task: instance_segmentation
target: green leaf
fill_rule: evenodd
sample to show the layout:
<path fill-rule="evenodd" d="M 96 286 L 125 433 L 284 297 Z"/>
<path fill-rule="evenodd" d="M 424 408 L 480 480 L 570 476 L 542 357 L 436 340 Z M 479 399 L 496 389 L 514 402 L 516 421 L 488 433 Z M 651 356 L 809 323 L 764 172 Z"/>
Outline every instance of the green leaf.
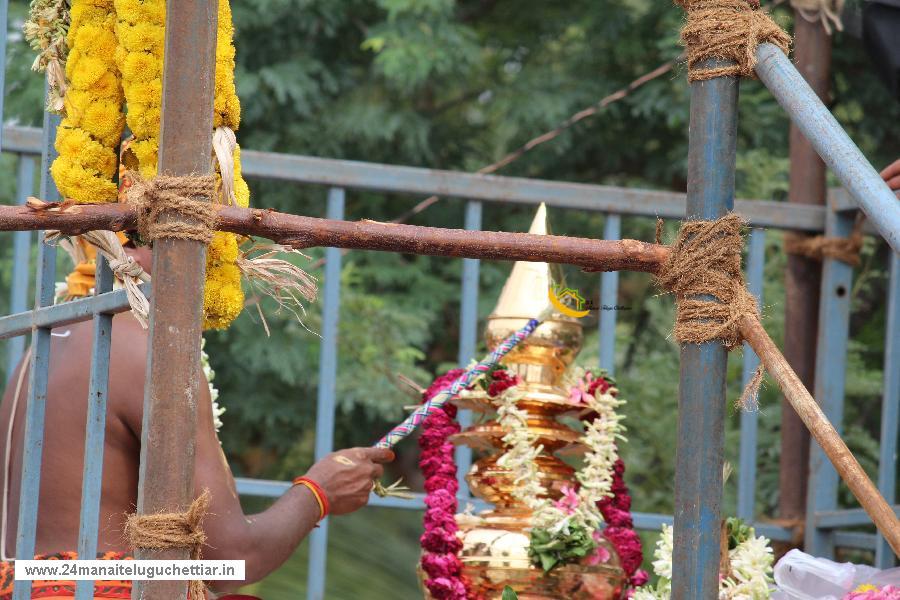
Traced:
<path fill-rule="evenodd" d="M 510 586 L 506 586 L 503 591 L 501 600 L 518 600 L 517 594 Z"/>

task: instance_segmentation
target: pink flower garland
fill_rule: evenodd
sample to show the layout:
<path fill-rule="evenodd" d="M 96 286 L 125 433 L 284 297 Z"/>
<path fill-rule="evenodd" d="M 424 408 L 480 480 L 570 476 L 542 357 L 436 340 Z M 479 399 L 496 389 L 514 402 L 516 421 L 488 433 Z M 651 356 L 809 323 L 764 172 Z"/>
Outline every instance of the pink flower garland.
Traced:
<path fill-rule="evenodd" d="M 602 534 L 615 548 L 620 558 L 621 564 L 629 580 L 629 586 L 635 588 L 644 585 L 648 580 L 648 574 L 643 570 L 638 570 L 643 560 L 642 546 L 640 538 L 633 528 L 633 522 L 630 511 L 631 507 L 631 498 L 623 477 L 625 466 L 620 457 L 614 465 L 611 489 L 613 495 L 597 502 L 598 507 L 607 525 Z"/>
<path fill-rule="evenodd" d="M 455 517 L 458 507 L 457 497 L 458 485 L 453 445 L 447 441 L 450 436 L 460 431 L 460 426 L 455 420 L 457 409 L 452 403 L 448 403 L 425 420 L 419 442 L 421 450 L 420 467 L 425 478 L 426 508 L 424 519 L 424 532 L 420 539 L 423 550 L 421 566 L 428 577 L 425 584 L 434 600 L 467 600 L 467 591 L 461 576 L 462 565 L 458 555 L 461 548 L 461 542 L 456 535 L 458 530 Z M 441 391 L 448 388 L 462 373 L 463 369 L 455 369 L 436 379 L 423 395 L 423 401 L 427 401 Z"/>
<path fill-rule="evenodd" d="M 428 578 L 425 584 L 434 600 L 466 600 L 470 597 L 461 573 L 462 565 L 458 555 L 461 548 L 456 521 L 458 484 L 453 445 L 447 439 L 461 429 L 455 419 L 458 408 L 448 402 L 441 410 L 436 411 L 425 421 L 419 441 L 421 450 L 420 467 L 425 478 L 426 506 L 424 521 L 424 532 L 420 539 L 423 550 L 421 565 Z M 648 579 L 647 573 L 639 568 L 643 559 L 641 540 L 633 528 L 629 490 L 623 479 L 625 466 L 620 457 L 615 463 L 611 488 L 612 496 L 598 501 L 597 505 L 607 525 L 602 534 L 615 548 L 632 589 L 644 585 Z M 493 398 L 519 382 L 518 378 L 504 370 L 491 372 L 488 392 Z M 464 370 L 455 369 L 436 379 L 423 395 L 423 403 L 450 386 Z M 588 389 L 583 391 L 592 394 L 599 389 L 604 394 L 612 385 L 602 376 L 596 379 L 587 378 Z"/>

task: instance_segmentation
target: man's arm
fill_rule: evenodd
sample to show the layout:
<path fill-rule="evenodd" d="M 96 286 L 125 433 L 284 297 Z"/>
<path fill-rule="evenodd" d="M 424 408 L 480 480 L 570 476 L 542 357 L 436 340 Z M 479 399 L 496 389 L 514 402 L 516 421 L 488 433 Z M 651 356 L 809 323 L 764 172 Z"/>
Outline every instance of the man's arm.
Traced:
<path fill-rule="evenodd" d="M 209 559 L 246 560 L 246 582 L 222 581 L 214 586 L 222 591 L 261 579 L 282 564 L 317 523 L 319 516 L 319 507 L 311 492 L 304 485 L 291 488 L 267 510 L 255 515 L 243 515 L 234 480 L 215 432 L 208 384 L 204 377 L 200 382 L 200 397 L 198 402 L 195 456 L 195 498 L 205 489 L 210 490 L 211 502 L 203 527 L 208 539 L 202 555 Z M 372 448 L 357 448 L 337 452 L 316 463 L 306 475 L 321 486 L 328 498 L 332 516 L 353 512 L 366 504 L 374 481 L 383 474 L 383 464 L 394 459 L 392 451 Z M 135 439 L 134 451 L 139 453 L 143 411 L 143 390 L 145 381 L 147 333 L 127 316 L 119 316 L 113 330 L 114 340 L 113 347 L 118 375 L 114 379 L 110 395 L 113 407 Z"/>
<path fill-rule="evenodd" d="M 304 486 L 296 486 L 290 489 L 267 510 L 255 515 L 245 516 L 240 505 L 233 477 L 215 433 L 209 391 L 204 379 L 198 410 L 195 483 L 195 494 L 199 495 L 205 488 L 211 492 L 211 504 L 203 526 L 209 540 L 202 556 L 209 559 L 242 559 L 246 561 L 246 582 L 219 582 L 215 587 L 221 591 L 261 579 L 285 562 L 318 521 L 319 507 L 311 492 Z M 315 464 L 306 475 L 320 485 L 328 497 L 332 514 L 337 515 L 355 511 L 366 504 L 374 481 L 383 474 L 383 463 L 393 460 L 393 453 L 388 450 L 369 448 L 354 448 L 332 454 Z"/>

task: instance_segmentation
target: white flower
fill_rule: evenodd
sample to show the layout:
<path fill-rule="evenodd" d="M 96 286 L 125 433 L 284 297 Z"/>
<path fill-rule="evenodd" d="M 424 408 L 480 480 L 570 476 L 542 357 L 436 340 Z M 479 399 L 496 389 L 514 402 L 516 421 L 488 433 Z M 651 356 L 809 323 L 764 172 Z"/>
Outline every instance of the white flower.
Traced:
<path fill-rule="evenodd" d="M 767 538 L 752 536 L 730 551 L 729 558 L 731 565 L 731 575 L 723 581 L 719 597 L 725 600 L 737 599 L 744 600 L 767 600 L 771 594 L 770 588 L 773 558 L 773 553 Z"/>
<path fill-rule="evenodd" d="M 766 600 L 771 597 L 772 568 L 773 556 L 768 539 L 754 534 L 728 553 L 732 572 L 720 582 L 719 600 Z M 671 589 L 673 542 L 673 528 L 664 524 L 654 552 L 653 570 L 660 579 L 655 589 L 647 586 L 637 590 L 633 598 L 637 600 L 666 600 L 670 597 Z"/>
<path fill-rule="evenodd" d="M 211 367 L 209 361 L 209 357 L 205 350 L 205 339 L 201 338 L 201 352 L 200 354 L 202 370 L 208 382 L 210 395 L 212 404 L 212 408 L 213 422 L 216 433 L 220 431 L 223 424 L 220 417 L 226 412 L 226 408 L 220 406 L 217 402 L 219 396 L 219 392 L 213 383 L 215 376 L 215 372 Z"/>
<path fill-rule="evenodd" d="M 656 545 L 654 552 L 655 559 L 653 563 L 654 572 L 659 576 L 671 581 L 672 573 L 673 537 L 673 527 L 668 525 L 663 525 L 661 535 Z"/>
<path fill-rule="evenodd" d="M 583 504 L 589 512 L 596 513 L 594 518 L 602 520 L 596 508 L 596 502 L 611 495 L 611 487 L 613 479 L 613 469 L 618 457 L 617 442 L 623 439 L 625 429 L 621 422 L 624 418 L 615 411 L 625 402 L 618 399 L 610 392 L 615 388 L 609 388 L 605 394 L 598 391 L 588 401 L 588 407 L 598 414 L 586 427 L 580 441 L 589 449 L 585 456 L 585 464 L 576 475 L 581 485 L 579 493 Z"/>

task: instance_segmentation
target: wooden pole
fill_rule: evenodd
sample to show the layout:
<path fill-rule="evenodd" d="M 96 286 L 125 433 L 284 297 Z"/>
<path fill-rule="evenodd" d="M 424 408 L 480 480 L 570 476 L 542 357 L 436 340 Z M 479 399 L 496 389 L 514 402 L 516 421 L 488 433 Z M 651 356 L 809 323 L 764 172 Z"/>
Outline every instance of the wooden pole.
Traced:
<path fill-rule="evenodd" d="M 784 356 L 808 390 L 813 388 L 815 375 L 818 315 L 822 268 L 820 262 L 802 256 L 788 255 L 785 276 L 785 327 Z M 782 403 L 781 446 L 779 476 L 779 514 L 781 518 L 802 521 L 806 511 L 809 462 L 809 432 L 785 398 Z M 819 22 L 812 23 L 795 12 L 794 27 L 794 56 L 797 69 L 820 98 L 827 102 L 830 80 L 831 50 L 831 37 Z M 800 204 L 824 205 L 826 193 L 826 165 L 793 122 L 790 128 L 790 174 L 788 202 Z"/>
<path fill-rule="evenodd" d="M 137 511 L 141 515 L 186 510 L 193 498 L 193 483 L 196 412 L 201 378 L 200 351 L 206 248 L 202 243 L 186 240 L 163 239 L 155 241 L 153 252 L 153 289 L 150 326 L 150 344 L 144 405 L 138 504 Z M 176 176 L 209 173 L 211 165 L 217 1 L 211 0 L 168 0 L 159 161 L 159 172 Z M 187 597 L 187 581 L 136 581 L 132 595 L 135 600 L 170 600 Z M 137 550 L 137 559 L 189 559 L 189 549 L 158 550 Z M 182 217 L 162 215 L 165 220 Z"/>
<path fill-rule="evenodd" d="M 268 210 L 219 206 L 217 227 L 223 231 L 263 237 L 299 249 L 317 246 L 398 252 L 477 259 L 516 260 L 570 264 L 592 271 L 626 270 L 655 273 L 669 255 L 669 247 L 635 240 L 601 240 L 520 233 L 474 231 L 458 229 L 438 228 L 365 221 L 353 222 L 292 215 Z M 68 235 L 75 235 L 97 229 L 120 231 L 134 228 L 136 224 L 136 211 L 126 204 L 74 206 L 64 212 L 31 209 L 18 206 L 0 206 L 0 231 L 47 229 L 59 230 Z"/>
<path fill-rule="evenodd" d="M 839 474 L 896 554 L 900 555 L 900 520 L 862 468 L 845 443 L 764 329 L 758 318 L 745 316 L 740 321 L 741 333 L 759 357 L 768 372 L 777 382 L 785 397 L 804 425 L 821 447 Z"/>

